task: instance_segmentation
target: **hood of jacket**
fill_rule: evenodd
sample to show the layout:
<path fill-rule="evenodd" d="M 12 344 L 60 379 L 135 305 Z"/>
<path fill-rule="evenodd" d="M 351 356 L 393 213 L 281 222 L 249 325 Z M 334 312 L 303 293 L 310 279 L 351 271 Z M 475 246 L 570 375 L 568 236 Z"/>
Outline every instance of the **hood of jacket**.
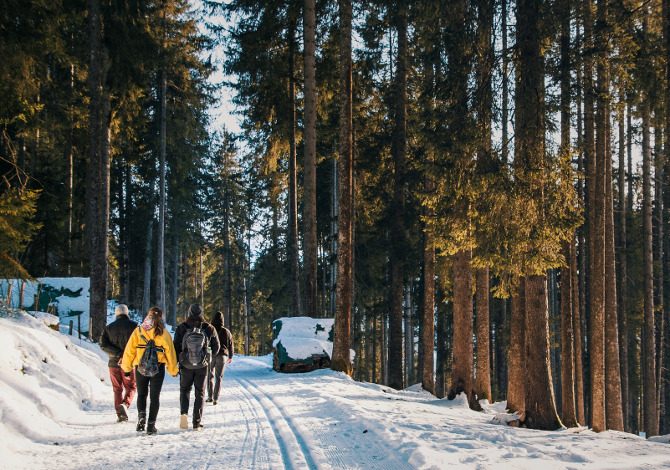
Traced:
<path fill-rule="evenodd" d="M 223 313 L 221 312 L 216 312 L 213 317 L 212 320 L 212 325 L 216 327 L 223 327 L 224 323 Z"/>

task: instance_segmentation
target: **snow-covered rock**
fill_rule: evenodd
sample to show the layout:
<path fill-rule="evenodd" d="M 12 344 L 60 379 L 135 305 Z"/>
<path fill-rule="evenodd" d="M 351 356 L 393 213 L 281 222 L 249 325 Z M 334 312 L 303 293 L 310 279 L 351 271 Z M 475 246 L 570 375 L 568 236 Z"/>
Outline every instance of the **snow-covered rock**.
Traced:
<path fill-rule="evenodd" d="M 273 321 L 272 327 L 273 332 L 274 364 L 275 370 L 285 372 L 303 372 L 329 366 L 333 345 L 333 330 L 334 320 L 330 318 L 290 317 L 283 317 Z M 354 351 L 350 349 L 351 361 L 353 362 L 355 355 Z"/>

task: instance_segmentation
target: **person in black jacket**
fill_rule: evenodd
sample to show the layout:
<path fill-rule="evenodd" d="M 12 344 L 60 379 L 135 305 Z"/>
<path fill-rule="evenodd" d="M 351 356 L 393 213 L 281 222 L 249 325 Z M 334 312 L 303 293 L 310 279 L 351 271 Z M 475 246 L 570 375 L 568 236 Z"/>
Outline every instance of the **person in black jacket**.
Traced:
<path fill-rule="evenodd" d="M 217 405 L 222 380 L 223 380 L 225 366 L 231 363 L 234 353 L 234 348 L 232 335 L 230 331 L 224 327 L 224 317 L 222 312 L 217 311 L 212 320 L 212 325 L 215 329 L 220 343 L 220 347 L 219 354 L 213 357 L 212 362 L 209 366 L 207 388 L 208 395 L 207 402 L 213 402 L 213 405 Z"/>
<path fill-rule="evenodd" d="M 175 333 L 174 344 L 180 367 L 180 406 L 181 410 L 180 423 L 180 429 L 188 429 L 188 413 L 191 387 L 195 387 L 195 394 L 193 414 L 193 430 L 199 430 L 203 428 L 201 422 L 204 406 L 205 384 L 207 377 L 208 365 L 213 357 L 219 353 L 220 345 L 216 330 L 209 324 L 205 322 L 201 309 L 198 304 L 192 304 L 189 309 L 187 320 L 178 326 Z M 204 335 L 204 353 L 203 360 L 194 362 L 189 345 L 195 344 L 198 337 L 202 338 L 201 334 Z"/>
<path fill-rule="evenodd" d="M 116 320 L 106 326 L 99 340 L 100 348 L 109 355 L 108 367 L 114 395 L 114 404 L 117 416 L 119 422 L 128 421 L 128 416 L 127 411 L 129 408 L 136 391 L 136 383 L 134 371 L 128 375 L 124 374 L 120 367 L 120 361 L 127 343 L 135 328 L 137 328 L 137 324 L 128 317 L 128 307 L 123 304 L 118 304 L 115 310 Z"/>

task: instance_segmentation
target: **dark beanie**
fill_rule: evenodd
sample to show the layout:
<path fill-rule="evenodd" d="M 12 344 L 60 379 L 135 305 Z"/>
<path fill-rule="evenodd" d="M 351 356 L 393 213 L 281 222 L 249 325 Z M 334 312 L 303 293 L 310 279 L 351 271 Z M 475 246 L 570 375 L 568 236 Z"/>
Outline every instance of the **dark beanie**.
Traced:
<path fill-rule="evenodd" d="M 201 308 L 199 304 L 191 304 L 188 313 L 190 317 L 192 317 L 196 318 L 200 316 L 201 316 L 202 313 Z"/>

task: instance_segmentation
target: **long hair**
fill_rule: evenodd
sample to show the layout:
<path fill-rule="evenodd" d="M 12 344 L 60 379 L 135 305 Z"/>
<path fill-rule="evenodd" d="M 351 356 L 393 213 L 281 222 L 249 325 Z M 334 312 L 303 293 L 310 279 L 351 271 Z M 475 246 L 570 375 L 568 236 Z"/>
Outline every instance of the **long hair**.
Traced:
<path fill-rule="evenodd" d="M 165 326 L 162 318 L 163 314 L 162 310 L 159 307 L 155 306 L 149 309 L 147 316 L 150 316 L 154 323 L 155 333 L 156 336 L 162 336 Z"/>

